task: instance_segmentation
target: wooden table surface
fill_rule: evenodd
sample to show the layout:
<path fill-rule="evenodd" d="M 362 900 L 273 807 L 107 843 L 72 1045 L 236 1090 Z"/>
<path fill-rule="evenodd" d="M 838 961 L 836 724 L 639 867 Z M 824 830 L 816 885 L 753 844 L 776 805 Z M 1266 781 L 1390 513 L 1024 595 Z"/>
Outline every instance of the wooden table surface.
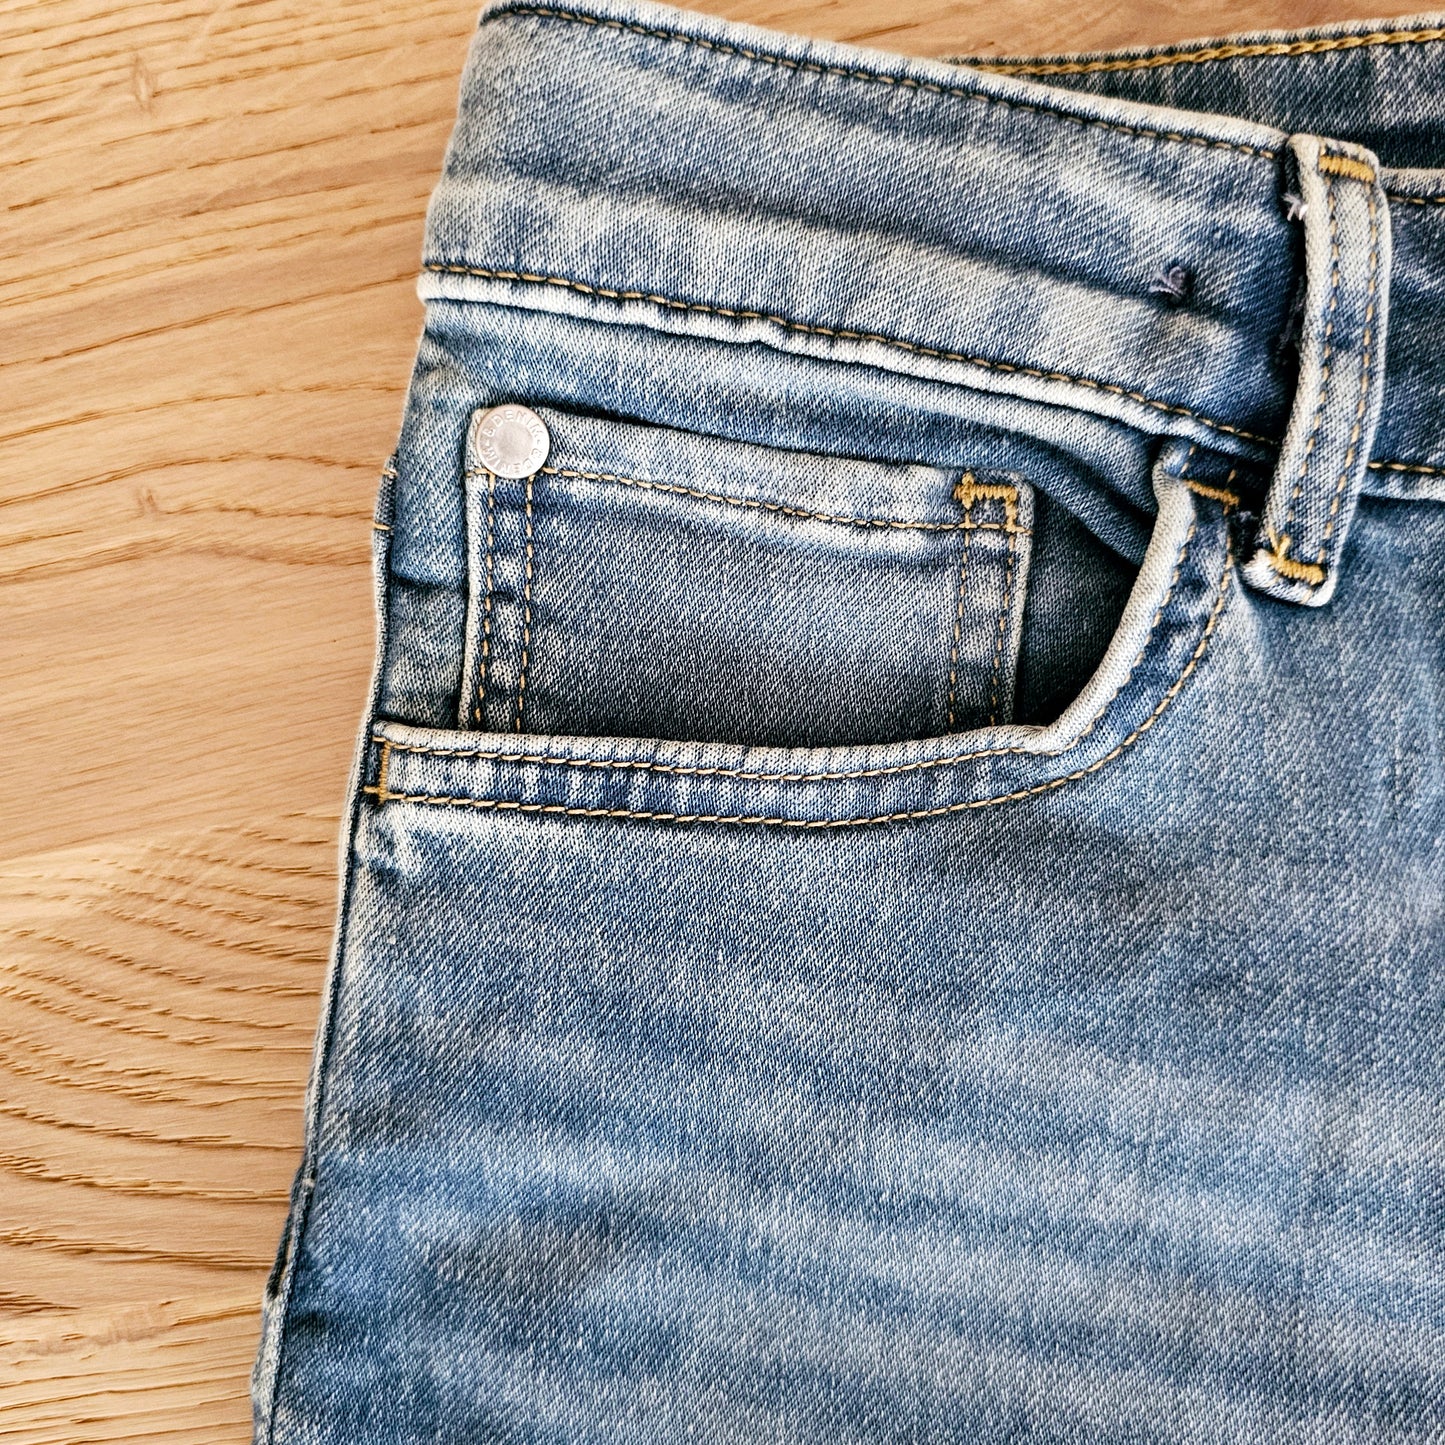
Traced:
<path fill-rule="evenodd" d="M 0 714 L 7 758 L 0 804 L 0 1436 L 13 1445 L 133 1441 L 218 1445 L 250 1439 L 246 1381 L 258 1329 L 258 1303 L 299 1152 L 301 1099 L 334 908 L 337 821 L 370 662 L 369 519 L 378 470 L 393 441 L 421 316 L 414 289 L 425 205 L 448 133 L 474 9 L 466 0 L 9 0 L 0 7 L 0 169 L 7 220 L 0 241 Z M 1386 0 L 1194 0 L 1169 7 L 1133 0 L 725 0 L 714 7 L 736 19 L 923 54 L 1034 52 L 1156 42 L 1418 9 Z"/>

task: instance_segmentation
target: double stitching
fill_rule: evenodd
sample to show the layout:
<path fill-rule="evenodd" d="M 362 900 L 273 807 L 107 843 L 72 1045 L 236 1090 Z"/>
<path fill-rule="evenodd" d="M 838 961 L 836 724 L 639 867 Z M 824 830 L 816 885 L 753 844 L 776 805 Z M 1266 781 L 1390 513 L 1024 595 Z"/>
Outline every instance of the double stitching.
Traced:
<path fill-rule="evenodd" d="M 589 808 L 560 804 L 531 804 L 504 800 L 398 793 L 386 789 L 384 775 L 376 787 L 369 789 L 382 803 L 392 801 L 487 810 L 589 818 L 608 817 L 675 823 L 766 825 L 805 830 L 815 830 L 914 821 L 998 805 L 1043 794 L 1096 773 L 1130 748 L 1151 729 L 1176 698 L 1204 656 L 1228 598 L 1234 563 L 1233 540 L 1227 538 L 1225 563 L 1213 608 L 1195 649 L 1181 672 L 1147 718 L 1107 754 L 1071 774 L 1003 795 L 919 809 L 841 819 L 795 819 L 757 814 L 688 814 L 621 808 Z"/>
<path fill-rule="evenodd" d="M 790 71 L 830 76 L 988 104 L 1043 116 L 1059 121 L 1137 137 L 1232 151 L 1263 159 L 1275 159 L 1277 152 L 1269 148 L 1077 115 L 1052 107 L 991 95 L 973 88 L 953 86 L 854 67 L 799 60 L 771 52 L 676 31 L 545 5 L 518 4 L 491 12 L 487 21 L 516 16 L 561 20 L 699 48 Z"/>
<path fill-rule="evenodd" d="M 1341 276 L 1341 254 L 1338 235 L 1338 216 L 1333 182 L 1326 182 L 1331 260 L 1330 297 L 1326 314 L 1326 323 L 1321 344 L 1320 385 L 1310 429 L 1297 475 L 1292 490 L 1284 524 L 1285 536 L 1280 540 L 1285 548 L 1288 544 L 1288 533 L 1302 495 L 1313 451 L 1318 440 L 1329 392 L 1333 349 L 1333 333 L 1337 311 Z"/>
<path fill-rule="evenodd" d="M 488 470 L 485 575 L 486 590 L 483 617 L 483 634 L 481 643 L 477 698 L 474 710 L 474 719 L 480 726 L 485 712 L 485 692 L 489 667 L 494 587 L 494 528 L 496 476 Z"/>
<path fill-rule="evenodd" d="M 947 731 L 953 732 L 956 718 L 956 690 L 958 663 L 961 643 L 962 623 L 967 587 L 970 533 L 965 532 L 961 555 L 952 639 L 947 706 Z"/>
<path fill-rule="evenodd" d="M 447 748 L 394 741 L 376 733 L 372 740 L 395 753 L 586 769 L 611 769 L 683 776 L 729 778 L 741 781 L 802 783 L 855 780 L 922 772 L 996 756 L 1027 755 L 1049 759 L 1063 756 L 1079 747 L 1091 734 L 1138 671 L 1172 599 L 1197 530 L 1197 521 L 1192 522 L 1180 547 L 1169 585 L 1157 608 L 1147 634 L 1127 674 L 1101 706 L 1084 729 L 1060 749 L 1042 750 L 1011 746 L 983 749 L 910 763 L 808 773 L 784 773 L 714 766 L 700 766 L 615 758 L 589 759 L 557 757 L 545 754 L 511 752 L 504 749 Z M 1189 491 L 1224 502 L 1225 515 L 1239 502 L 1238 495 L 1185 480 Z M 1226 577 L 1234 562 L 1232 541 L 1227 546 Z M 401 796 L 387 791 L 386 799 Z"/>
<path fill-rule="evenodd" d="M 1368 463 L 1368 467 L 1373 470 L 1382 470 L 1406 473 L 1415 473 L 1428 476 L 1445 476 L 1445 467 L 1432 466 L 1428 464 L 1381 460 L 1373 460 Z"/>
<path fill-rule="evenodd" d="M 1323 565 L 1338 516 L 1346 485 L 1349 480 L 1363 431 L 1373 371 L 1374 352 L 1372 348 L 1374 319 L 1377 301 L 1377 281 L 1379 250 L 1379 225 L 1378 206 L 1372 185 L 1366 192 L 1370 223 L 1370 253 L 1367 298 L 1362 340 L 1361 383 L 1347 451 L 1333 495 L 1316 560 L 1317 564 Z"/>
<path fill-rule="evenodd" d="M 525 569 L 523 600 L 523 626 L 513 731 L 520 733 L 523 729 L 523 714 L 531 638 L 532 590 L 534 571 L 534 522 L 533 495 L 535 474 L 527 476 L 525 488 L 525 533 L 524 537 Z"/>
<path fill-rule="evenodd" d="M 841 340 L 880 344 L 927 357 L 968 364 L 999 373 L 1073 384 L 1138 402 L 1163 413 L 1186 417 L 1208 428 L 1272 448 L 1278 446 L 1278 441 L 1207 417 L 1185 406 L 1163 402 L 1119 385 L 1057 371 L 1002 362 L 965 353 L 924 345 L 879 333 L 800 322 L 775 313 L 677 299 L 654 293 L 616 289 L 544 273 L 478 267 L 460 263 L 427 261 L 422 268 L 436 273 L 469 275 L 484 279 L 554 286 L 605 299 L 620 301 L 643 301 L 676 310 L 714 315 L 735 320 L 762 320 L 789 331 Z"/>
<path fill-rule="evenodd" d="M 1346 488 L 1351 476 L 1361 440 L 1374 365 L 1374 321 L 1377 303 L 1379 247 L 1379 207 L 1373 190 L 1378 177 L 1371 166 L 1352 157 L 1326 151 L 1318 157 L 1317 171 L 1325 177 L 1341 176 L 1365 183 L 1370 229 L 1367 298 L 1361 342 L 1360 388 L 1346 451 L 1313 563 L 1301 561 L 1289 555 L 1292 525 L 1323 416 L 1331 378 L 1332 337 L 1336 316 L 1341 274 L 1341 262 L 1334 180 L 1326 179 L 1331 251 L 1331 293 L 1322 347 L 1320 396 L 1283 527 L 1277 535 L 1272 528 L 1266 529 L 1272 548 L 1264 554 L 1272 569 L 1282 577 L 1318 589 L 1327 578 L 1326 560 Z"/>
<path fill-rule="evenodd" d="M 1328 213 L 1331 259 L 1330 298 L 1326 312 L 1326 323 L 1321 343 L 1320 386 L 1312 421 L 1282 527 L 1277 534 L 1271 525 L 1267 530 L 1271 546 L 1266 556 L 1272 569 L 1283 577 L 1317 587 L 1325 580 L 1325 573 L 1319 565 L 1299 562 L 1288 555 L 1292 540 L 1290 530 L 1305 484 L 1313 451 L 1318 440 L 1330 387 L 1333 332 L 1337 310 L 1341 275 L 1341 255 L 1338 236 L 1338 217 L 1333 180 L 1327 180 L 1325 184 Z M 1328 175 L 1321 157 L 1316 169 Z"/>
<path fill-rule="evenodd" d="M 1008 534 L 1008 554 L 1001 611 L 996 630 L 990 684 L 990 708 L 987 725 L 996 725 L 1004 640 L 1008 622 L 1016 558 L 1017 512 L 1018 493 L 1016 488 L 1008 484 L 980 485 L 971 473 L 966 473 L 955 489 L 955 495 L 964 505 L 967 513 L 979 500 L 997 500 L 1003 503 L 1005 511 L 1005 530 Z M 961 577 L 960 586 L 959 613 L 955 630 L 954 659 L 956 664 L 963 603 Z M 951 730 L 954 720 L 953 672 L 950 677 L 949 724 Z"/>
<path fill-rule="evenodd" d="M 1020 528 L 1012 521 L 1001 523 L 980 523 L 968 519 L 952 522 L 931 522 L 826 513 L 785 504 L 738 496 L 618 474 L 543 465 L 539 473 L 568 478 L 614 483 L 739 507 L 767 511 L 807 520 L 869 528 L 882 528 L 947 532 L 981 530 L 1012 531 L 1028 535 L 1030 529 Z"/>
<path fill-rule="evenodd" d="M 1008 551 L 1003 598 L 996 634 L 990 690 L 990 710 L 988 718 L 988 726 L 997 725 L 1005 637 L 1007 633 L 1016 563 L 1016 550 L 1015 535 L 1010 533 L 1008 539 Z"/>
<path fill-rule="evenodd" d="M 1387 45 L 1421 44 L 1445 40 L 1445 27 L 1431 27 L 1408 31 L 1376 31 L 1361 35 L 1322 37 L 1310 40 L 1221 44 L 1193 50 L 1176 50 L 1141 56 L 1075 61 L 1029 61 L 993 63 L 981 59 L 966 61 L 975 68 L 1009 75 L 1056 75 L 1163 68 L 1185 64 L 1197 64 L 1244 58 L 1275 58 Z"/>
<path fill-rule="evenodd" d="M 972 472 L 966 472 L 954 488 L 953 496 L 964 508 L 964 522 L 953 525 L 966 527 L 959 568 L 959 579 L 953 626 L 947 705 L 947 731 L 952 732 L 956 723 L 957 679 L 969 565 L 969 551 L 972 530 L 1000 530 L 1008 535 L 1008 560 L 1002 612 L 994 654 L 991 682 L 989 725 L 994 725 L 997 716 L 998 678 L 1001 664 L 1002 638 L 1009 609 L 1017 535 L 1023 530 L 1017 526 L 1017 488 L 1008 484 L 980 484 Z M 1005 511 L 1005 521 L 1002 525 L 973 522 L 972 516 L 973 506 L 984 501 L 1002 501 Z"/>

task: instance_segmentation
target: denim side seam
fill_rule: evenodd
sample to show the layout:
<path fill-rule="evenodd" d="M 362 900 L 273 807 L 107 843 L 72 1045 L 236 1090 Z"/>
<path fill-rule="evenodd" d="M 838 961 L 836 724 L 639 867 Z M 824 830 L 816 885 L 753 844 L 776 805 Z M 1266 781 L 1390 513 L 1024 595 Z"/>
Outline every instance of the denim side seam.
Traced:
<path fill-rule="evenodd" d="M 355 858 L 352 844 L 362 808 L 369 737 L 380 693 L 388 632 L 388 584 L 398 472 L 395 455 L 383 467 L 372 525 L 373 592 L 376 640 L 367 707 L 354 751 L 339 843 L 339 894 L 337 918 L 323 988 L 312 1063 L 305 1101 L 303 1154 L 294 1179 L 286 1224 L 264 1296 L 261 1339 L 250 1380 L 255 1445 L 268 1445 L 275 1439 L 275 1420 L 290 1300 L 316 1188 L 321 1147 L 320 1124 L 324 1098 L 325 1068 L 333 1029 L 346 941 L 349 906 L 355 885 Z"/>

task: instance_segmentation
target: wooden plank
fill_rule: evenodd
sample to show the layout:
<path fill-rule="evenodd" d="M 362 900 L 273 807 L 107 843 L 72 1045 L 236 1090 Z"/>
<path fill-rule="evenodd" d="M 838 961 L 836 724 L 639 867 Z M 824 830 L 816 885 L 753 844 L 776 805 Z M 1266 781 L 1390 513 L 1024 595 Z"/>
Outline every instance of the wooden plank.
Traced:
<path fill-rule="evenodd" d="M 426 198 L 438 171 L 475 10 L 454 0 L 116 0 L 21 0 L 0 10 L 0 151 L 8 224 L 0 230 L 0 610 L 0 717 L 7 743 L 7 785 L 0 815 L 0 1436 L 19 1445 L 135 1440 L 216 1445 L 248 1439 L 246 1388 L 260 1297 L 299 1148 L 301 1097 L 334 906 L 335 830 L 372 647 L 367 529 L 377 473 L 395 433 L 420 317 L 413 289 Z M 1299 26 L 1365 13 L 1349 0 L 1189 0 L 1173 6 L 1042 0 L 732 0 L 718 12 L 776 27 L 928 54 L 996 54 L 1161 42 L 1258 26 Z M 1375 13 L 1408 13 L 1414 4 L 1376 0 Z"/>
<path fill-rule="evenodd" d="M 254 1346 L 255 1292 L 235 1291 L 113 1309 L 28 1317 L 12 1323 L 0 1345 L 0 1424 L 9 1445 L 83 1445 L 124 1440 L 146 1445 L 229 1445 L 249 1439 L 248 1371 Z"/>
<path fill-rule="evenodd" d="M 24 1313 L 256 1287 L 272 1256 L 299 1145 L 301 1100 L 332 923 L 334 812 L 58 850 L 0 865 L 0 1280 L 0 1307 Z"/>

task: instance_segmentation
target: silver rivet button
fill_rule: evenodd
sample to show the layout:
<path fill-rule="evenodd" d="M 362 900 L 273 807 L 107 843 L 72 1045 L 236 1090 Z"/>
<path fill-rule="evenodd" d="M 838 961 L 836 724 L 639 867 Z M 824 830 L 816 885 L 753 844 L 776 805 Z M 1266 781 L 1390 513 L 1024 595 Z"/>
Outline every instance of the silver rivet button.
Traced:
<path fill-rule="evenodd" d="M 515 404 L 504 404 L 480 413 L 473 425 L 473 446 L 476 462 L 500 478 L 526 478 L 537 472 L 546 460 L 550 444 L 549 432 L 542 420 L 529 408 Z"/>

